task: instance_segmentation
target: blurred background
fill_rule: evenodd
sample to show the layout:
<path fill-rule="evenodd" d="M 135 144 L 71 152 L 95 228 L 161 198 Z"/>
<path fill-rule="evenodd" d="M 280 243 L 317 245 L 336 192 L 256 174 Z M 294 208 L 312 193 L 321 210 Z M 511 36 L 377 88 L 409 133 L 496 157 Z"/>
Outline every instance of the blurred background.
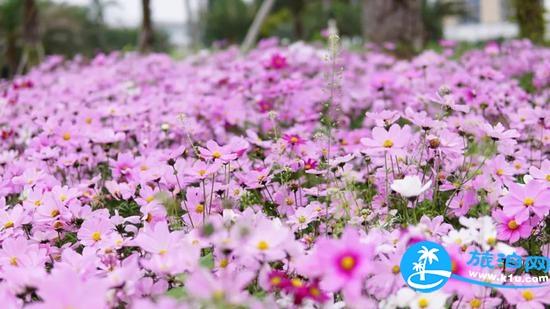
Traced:
<path fill-rule="evenodd" d="M 146 52 L 153 51 L 167 52 L 177 57 L 205 48 L 221 48 L 233 44 L 239 44 L 243 50 L 250 48 L 261 38 L 277 36 L 284 42 L 321 40 L 330 19 L 336 25 L 345 44 L 359 47 L 369 42 L 378 44 L 391 43 L 391 47 L 397 54 L 406 56 L 430 47 L 435 47 L 442 39 L 473 44 L 490 40 L 499 40 L 520 37 L 528 38 L 542 45 L 548 38 L 550 23 L 550 0 L 0 0 L 0 76 L 6 78 L 23 72 L 40 61 L 45 55 L 56 54 L 71 57 L 78 55 L 89 57 L 98 53 L 117 50 Z"/>

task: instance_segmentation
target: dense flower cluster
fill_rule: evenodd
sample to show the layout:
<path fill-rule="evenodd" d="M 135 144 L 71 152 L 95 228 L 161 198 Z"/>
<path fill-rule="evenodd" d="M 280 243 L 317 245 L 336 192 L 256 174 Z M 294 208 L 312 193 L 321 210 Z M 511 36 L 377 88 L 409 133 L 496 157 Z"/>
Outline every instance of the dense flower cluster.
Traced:
<path fill-rule="evenodd" d="M 129 54 L 99 55 L 92 60 L 51 58 L 35 70 L 11 82 L 0 82 L 0 297 L 3 308 L 179 308 L 216 307 L 392 308 L 408 306 L 412 308 L 491 308 L 516 304 L 520 308 L 542 308 L 550 303 L 550 289 L 515 290 L 478 287 L 451 279 L 443 289 L 426 296 L 407 288 L 398 265 L 405 249 L 417 241 L 430 240 L 443 244 L 453 259 L 453 273 L 468 273 L 467 252 L 474 250 L 523 255 L 549 255 L 550 165 L 550 50 L 519 40 L 458 54 L 427 51 L 410 60 L 399 60 L 380 51 L 344 52 L 327 62 L 322 49 L 300 43 L 282 47 L 269 39 L 244 57 L 235 49 L 196 55 L 177 62 L 165 55 L 140 56 Z"/>

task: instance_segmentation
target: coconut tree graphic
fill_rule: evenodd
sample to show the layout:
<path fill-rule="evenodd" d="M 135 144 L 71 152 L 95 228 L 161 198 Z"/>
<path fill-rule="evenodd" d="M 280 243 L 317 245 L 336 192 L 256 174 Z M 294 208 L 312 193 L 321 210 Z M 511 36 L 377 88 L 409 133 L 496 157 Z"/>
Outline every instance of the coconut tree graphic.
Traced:
<path fill-rule="evenodd" d="M 421 254 L 418 260 L 418 263 L 413 263 L 413 270 L 421 272 L 420 273 L 420 280 L 423 281 L 425 280 L 426 263 L 430 264 L 434 261 L 439 261 L 437 256 L 436 253 L 440 250 L 436 248 L 429 249 L 425 246 L 422 246 L 421 249 L 417 253 Z"/>

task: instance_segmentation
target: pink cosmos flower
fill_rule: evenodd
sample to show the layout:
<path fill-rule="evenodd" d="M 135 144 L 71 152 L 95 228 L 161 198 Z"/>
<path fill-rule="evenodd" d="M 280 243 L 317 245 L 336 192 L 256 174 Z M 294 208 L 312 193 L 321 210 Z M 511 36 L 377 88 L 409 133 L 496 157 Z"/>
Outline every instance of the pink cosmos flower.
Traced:
<path fill-rule="evenodd" d="M 112 172 L 114 178 L 119 178 L 123 177 L 125 179 L 130 180 L 134 179 L 135 173 L 134 168 L 138 167 L 138 163 L 130 152 L 126 152 L 124 153 L 119 153 L 117 160 L 110 159 L 110 163 Z"/>
<path fill-rule="evenodd" d="M 271 56 L 271 57 L 269 65 L 271 68 L 279 70 L 284 68 L 287 66 L 287 62 L 286 57 L 278 53 L 276 53 Z"/>
<path fill-rule="evenodd" d="M 30 219 L 26 213 L 21 205 L 15 205 L 11 210 L 6 210 L 2 207 L 3 203 L 5 205 L 3 198 L 0 201 L 0 230 L 4 231 L 4 235 L 10 235 L 15 230 L 20 228 L 22 224 L 29 223 Z"/>
<path fill-rule="evenodd" d="M 522 222 L 518 222 L 513 216 L 507 216 L 505 212 L 499 209 L 494 211 L 493 212 L 493 217 L 497 222 L 497 238 L 501 240 L 509 241 L 511 243 L 517 242 L 520 238 L 524 239 L 528 238 L 531 234 L 533 227 L 528 220 Z"/>
<path fill-rule="evenodd" d="M 106 281 L 98 278 L 93 277 L 85 279 L 80 277 L 78 274 L 67 268 L 61 269 L 54 268 L 49 276 L 37 283 L 38 287 L 37 293 L 43 302 L 34 304 L 33 308 L 47 309 L 64 308 L 78 308 L 89 309 L 108 308 L 107 303 L 107 295 L 108 285 Z M 70 287 L 70 293 L 67 293 L 67 287 Z"/>
<path fill-rule="evenodd" d="M 39 249 L 37 244 L 31 242 L 21 235 L 20 237 L 6 238 L 2 243 L 2 247 L 0 250 L 0 265 L 4 270 L 9 267 L 36 266 L 45 263 L 46 259 L 46 251 Z"/>
<path fill-rule="evenodd" d="M 214 174 L 216 174 L 221 167 L 221 163 L 217 160 L 210 164 L 200 160 L 195 162 L 191 168 L 185 171 L 185 173 L 189 175 L 198 180 L 202 180 L 210 177 Z"/>
<path fill-rule="evenodd" d="M 483 125 L 483 129 L 486 134 L 491 138 L 494 140 L 499 141 L 505 142 L 508 141 L 513 140 L 519 137 L 519 133 L 514 129 L 508 130 L 506 130 L 504 126 L 499 122 L 494 127 L 492 126 L 488 123 L 484 123 Z"/>
<path fill-rule="evenodd" d="M 517 309 L 542 309 L 546 308 L 550 303 L 550 293 L 549 289 L 545 288 L 534 288 L 532 289 L 503 289 L 501 292 L 505 298 L 508 303 L 515 305 Z"/>
<path fill-rule="evenodd" d="M 297 147 L 295 146 L 301 145 L 305 143 L 305 140 L 301 138 L 298 134 L 284 134 L 282 138 L 292 147 Z"/>
<path fill-rule="evenodd" d="M 220 160 L 225 163 L 227 163 L 237 158 L 237 155 L 231 151 L 231 147 L 229 145 L 225 146 L 219 146 L 214 140 L 209 140 L 206 144 L 206 148 L 199 148 L 201 155 L 205 158 L 215 160 Z"/>
<path fill-rule="evenodd" d="M 238 303 L 247 297 L 247 293 L 243 290 L 254 277 L 254 273 L 246 270 L 232 271 L 227 271 L 220 273 L 218 277 L 216 277 L 203 269 L 198 269 L 189 276 L 186 281 L 186 288 L 192 296 L 204 300 L 212 300 L 225 301 L 229 303 Z"/>
<path fill-rule="evenodd" d="M 83 245 L 88 246 L 99 246 L 108 239 L 114 231 L 114 225 L 106 218 L 98 216 L 91 216 L 83 222 L 83 223 L 77 234 L 78 238 Z"/>
<path fill-rule="evenodd" d="M 511 183 L 509 187 L 509 193 L 499 199 L 499 202 L 503 207 L 505 213 L 510 216 L 515 216 L 516 221 L 520 224 L 529 218 L 530 214 L 534 214 L 541 218 L 545 217 L 550 209 L 550 188 L 547 182 L 533 180 L 524 186 L 518 185 L 520 184 Z"/>
<path fill-rule="evenodd" d="M 370 292 L 379 299 L 383 299 L 396 292 L 405 285 L 405 283 L 401 275 L 400 268 L 400 262 L 404 252 L 402 248 L 388 255 L 382 254 L 378 255 L 380 260 L 374 262 L 373 272 L 373 276 L 367 280 L 367 286 Z"/>
<path fill-rule="evenodd" d="M 381 127 L 375 127 L 372 131 L 372 138 L 362 138 L 361 143 L 368 148 L 364 149 L 366 153 L 373 153 L 386 152 L 392 155 L 401 155 L 405 153 L 404 149 L 411 141 L 412 134 L 409 126 L 405 126 L 401 128 L 398 124 L 394 124 L 387 130 Z"/>
<path fill-rule="evenodd" d="M 306 259 L 303 270 L 311 276 L 317 276 L 321 277 L 320 286 L 324 291 L 335 292 L 342 290 L 345 298 L 351 301 L 359 299 L 363 285 L 363 281 L 368 274 L 372 272 L 373 268 L 372 260 L 374 255 L 374 245 L 363 243 L 357 232 L 351 228 L 347 228 L 340 239 L 333 239 L 323 238 L 318 240 L 315 246 L 313 254 Z"/>
<path fill-rule="evenodd" d="M 272 220 L 266 219 L 261 219 L 244 246 L 244 254 L 258 258 L 260 260 L 272 261 L 284 258 L 285 256 L 285 242 L 289 240 L 290 236 L 288 229 L 284 227 L 279 219 Z"/>
<path fill-rule="evenodd" d="M 318 216 L 317 205 L 313 204 L 310 204 L 304 207 L 297 208 L 293 215 L 290 216 L 287 223 L 291 225 L 294 231 L 301 230 L 307 228 L 310 222 L 314 221 Z"/>
<path fill-rule="evenodd" d="M 529 169 L 529 173 L 534 179 L 538 179 L 548 181 L 546 182 L 550 183 L 550 160 L 544 160 L 542 163 L 540 169 L 535 166 L 531 166 Z"/>
<path fill-rule="evenodd" d="M 484 168 L 483 166 L 484 175 L 490 176 L 501 184 L 512 177 L 515 173 L 513 167 L 508 163 L 503 155 L 497 155 L 497 156 L 486 162 Z"/>
<path fill-rule="evenodd" d="M 462 295 L 459 296 L 459 300 L 455 301 L 452 305 L 451 309 L 469 309 L 484 308 L 491 309 L 496 308 L 502 303 L 502 299 L 495 297 L 491 297 L 491 293 L 490 289 L 484 287 L 478 286 L 472 286 L 472 287 L 461 292 Z"/>
<path fill-rule="evenodd" d="M 454 215 L 459 217 L 467 214 L 471 208 L 479 202 L 477 196 L 477 192 L 474 190 L 468 189 L 470 190 L 462 190 L 451 199 L 453 200 L 448 201 L 449 207 L 454 214 Z"/>

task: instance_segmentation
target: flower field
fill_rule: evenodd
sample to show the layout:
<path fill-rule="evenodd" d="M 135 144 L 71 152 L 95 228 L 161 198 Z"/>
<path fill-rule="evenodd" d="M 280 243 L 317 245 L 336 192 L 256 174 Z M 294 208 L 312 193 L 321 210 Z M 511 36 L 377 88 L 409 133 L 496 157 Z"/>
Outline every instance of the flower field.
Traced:
<path fill-rule="evenodd" d="M 0 83 L 0 293 L 2 308 L 398 308 L 543 308 L 550 305 L 550 286 L 521 289 L 476 286 L 451 278 L 443 288 L 428 295 L 410 289 L 401 274 L 400 261 L 408 246 L 426 240 L 441 244 L 450 255 L 453 275 L 466 276 L 478 267 L 469 262 L 472 250 L 495 255 L 550 256 L 550 238 L 550 49 L 532 45 L 527 41 L 513 41 L 456 54 L 448 47 L 441 54 L 429 50 L 409 60 L 401 60 L 381 51 L 340 51 L 334 38 L 329 49 L 298 43 L 284 47 L 269 39 L 244 56 L 236 49 L 202 53 L 177 61 L 162 53 L 146 56 L 118 53 L 68 61 L 53 56 L 25 76 Z M 494 258 L 491 271 L 523 277 L 547 275 L 549 268 L 508 269 Z"/>

